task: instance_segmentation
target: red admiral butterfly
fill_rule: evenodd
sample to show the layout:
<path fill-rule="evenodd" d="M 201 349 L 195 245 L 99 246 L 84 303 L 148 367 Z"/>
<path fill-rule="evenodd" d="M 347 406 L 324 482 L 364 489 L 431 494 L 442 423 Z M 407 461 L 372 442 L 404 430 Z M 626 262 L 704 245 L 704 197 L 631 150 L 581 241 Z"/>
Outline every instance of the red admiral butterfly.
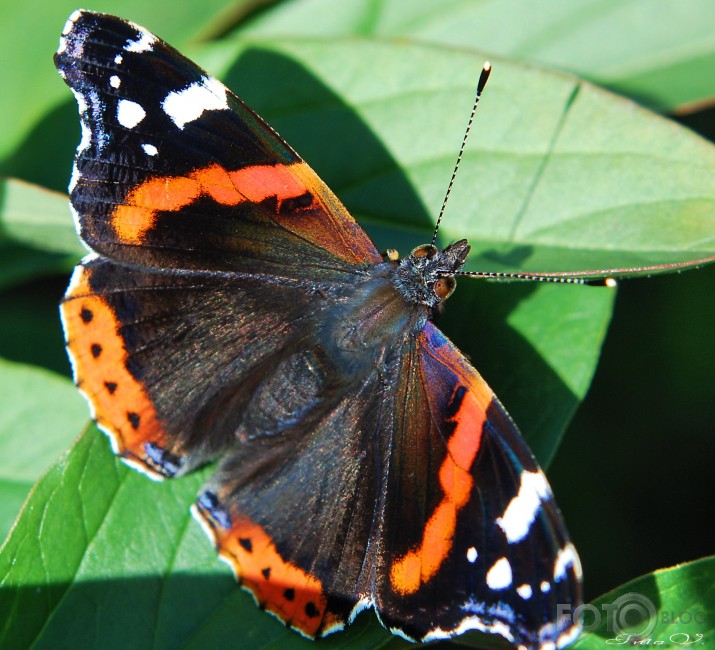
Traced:
<path fill-rule="evenodd" d="M 261 606 L 306 636 L 319 637 L 340 629 L 364 609 L 373 608 L 384 625 L 406 638 L 427 641 L 475 630 L 500 635 L 521 648 L 562 648 L 576 638 L 580 629 L 568 613 L 581 604 L 581 567 L 544 475 L 498 399 L 461 353 L 434 325 L 431 318 L 449 296 L 471 247 L 464 239 L 439 250 L 432 244 L 420 246 L 404 259 L 382 255 L 326 185 L 270 127 L 220 83 L 145 29 L 112 16 L 76 11 L 65 26 L 54 62 L 79 103 L 82 133 L 69 190 L 80 238 L 92 251 L 76 269 L 60 309 L 76 383 L 88 399 L 94 417 L 122 459 L 154 478 L 171 478 L 218 459 L 218 470 L 198 498 L 193 510 L 241 581 Z"/>

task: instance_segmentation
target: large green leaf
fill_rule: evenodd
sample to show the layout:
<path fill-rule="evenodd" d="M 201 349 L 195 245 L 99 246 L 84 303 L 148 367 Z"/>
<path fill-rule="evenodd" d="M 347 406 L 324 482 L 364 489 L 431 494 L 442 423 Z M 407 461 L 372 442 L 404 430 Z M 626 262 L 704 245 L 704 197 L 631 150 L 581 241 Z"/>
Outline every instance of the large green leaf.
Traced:
<path fill-rule="evenodd" d="M 715 4 L 707 0 L 630 0 L 579 0 L 448 0 L 437 3 L 429 0 L 341 0 L 339 11 L 332 0 L 293 0 L 244 25 L 241 31 L 244 35 L 399 36 L 470 48 L 569 71 L 635 98 L 662 111 L 671 111 L 686 104 L 712 100 L 715 94 Z"/>
<path fill-rule="evenodd" d="M 574 646 L 572 650 L 602 650 L 603 646 L 688 647 L 707 648 L 711 646 L 715 630 L 715 557 L 708 557 L 700 560 L 653 572 L 629 582 L 598 598 L 584 610 L 584 622 L 588 629 Z"/>
<path fill-rule="evenodd" d="M 60 456 L 88 420 L 86 407 L 71 381 L 47 371 L 0 359 L 0 392 L 3 398 L 3 405 L 0 411 L 0 537 L 5 537 L 31 487 L 39 477 Z"/>
<path fill-rule="evenodd" d="M 8 239 L 36 249 L 52 253 L 59 253 L 79 257 L 87 251 L 79 241 L 74 230 L 67 195 L 55 192 L 15 179 L 0 179 L 0 231 Z"/>

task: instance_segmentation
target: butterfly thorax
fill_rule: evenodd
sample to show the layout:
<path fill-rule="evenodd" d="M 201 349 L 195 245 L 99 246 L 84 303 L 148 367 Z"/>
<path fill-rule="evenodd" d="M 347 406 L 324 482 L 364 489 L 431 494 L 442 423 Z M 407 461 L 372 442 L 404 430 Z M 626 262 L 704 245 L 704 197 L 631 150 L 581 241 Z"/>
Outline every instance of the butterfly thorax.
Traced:
<path fill-rule="evenodd" d="M 467 240 L 461 240 L 440 251 L 432 245 L 420 246 L 402 261 L 388 260 L 369 269 L 363 281 L 355 284 L 341 298 L 328 300 L 318 316 L 316 325 L 317 341 L 341 377 L 355 381 L 388 362 L 389 350 L 398 349 L 404 340 L 420 331 L 433 313 L 452 292 L 456 285 L 453 274 L 462 266 L 469 251 Z"/>
<path fill-rule="evenodd" d="M 408 256 L 401 260 L 394 273 L 392 282 L 408 303 L 425 306 L 434 309 L 450 296 L 456 286 L 454 275 L 463 265 L 470 250 L 467 240 L 460 240 L 451 244 L 441 251 L 431 244 L 423 245 L 416 248 Z"/>
<path fill-rule="evenodd" d="M 388 261 L 371 267 L 362 282 L 356 284 L 339 299 L 327 301 L 323 313 L 318 315 L 317 329 L 321 346 L 345 376 L 356 378 L 372 370 L 384 355 L 384 350 L 392 347 L 410 333 L 420 329 L 430 314 L 425 306 L 416 304 L 406 305 L 404 295 L 396 287 L 393 279 L 397 266 L 396 262 Z"/>

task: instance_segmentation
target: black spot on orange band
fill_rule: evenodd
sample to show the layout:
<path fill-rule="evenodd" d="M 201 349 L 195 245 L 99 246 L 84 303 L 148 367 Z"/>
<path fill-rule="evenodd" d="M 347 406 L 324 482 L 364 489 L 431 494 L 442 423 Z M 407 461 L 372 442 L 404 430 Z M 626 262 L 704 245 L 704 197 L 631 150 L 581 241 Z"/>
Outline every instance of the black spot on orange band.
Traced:
<path fill-rule="evenodd" d="M 141 419 L 139 414 L 134 412 L 127 412 L 127 418 L 131 425 L 133 429 L 138 430 Z"/>

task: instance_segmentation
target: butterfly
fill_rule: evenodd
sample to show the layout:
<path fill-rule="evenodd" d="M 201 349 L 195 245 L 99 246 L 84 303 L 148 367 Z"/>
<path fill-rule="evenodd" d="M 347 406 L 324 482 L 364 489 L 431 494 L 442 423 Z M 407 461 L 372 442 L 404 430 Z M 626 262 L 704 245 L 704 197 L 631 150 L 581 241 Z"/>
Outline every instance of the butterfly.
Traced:
<path fill-rule="evenodd" d="M 520 648 L 563 648 L 578 636 L 581 624 L 570 615 L 582 600 L 582 569 L 546 479 L 518 430 L 485 381 L 432 320 L 452 292 L 470 249 L 465 239 L 439 249 L 433 243 L 419 246 L 401 260 L 392 251 L 383 256 L 333 193 L 275 131 L 221 83 L 144 28 L 109 15 L 78 10 L 66 22 L 54 63 L 78 102 L 82 133 L 68 190 L 79 236 L 90 252 L 75 269 L 60 310 L 76 384 L 89 401 L 93 417 L 123 461 L 156 479 L 175 478 L 213 461 L 218 466 L 192 510 L 240 581 L 264 609 L 312 639 L 338 631 L 369 607 L 390 631 L 419 642 L 447 638 L 472 630 L 499 635 Z"/>

